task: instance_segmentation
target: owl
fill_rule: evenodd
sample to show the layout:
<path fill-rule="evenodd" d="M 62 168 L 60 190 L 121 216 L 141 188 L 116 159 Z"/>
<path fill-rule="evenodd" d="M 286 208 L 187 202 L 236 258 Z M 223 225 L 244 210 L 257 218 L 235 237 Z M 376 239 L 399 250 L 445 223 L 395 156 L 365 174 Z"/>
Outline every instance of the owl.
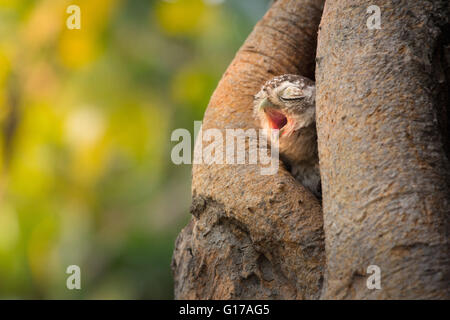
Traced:
<path fill-rule="evenodd" d="M 272 141 L 270 131 L 274 129 L 279 129 L 279 151 L 281 159 L 290 169 L 291 173 L 301 184 L 312 192 L 316 197 L 321 198 L 321 187 L 315 117 L 315 85 L 313 81 L 300 75 L 286 74 L 274 78 L 266 82 L 254 98 L 254 113 L 257 120 L 266 133 L 268 141 Z"/>

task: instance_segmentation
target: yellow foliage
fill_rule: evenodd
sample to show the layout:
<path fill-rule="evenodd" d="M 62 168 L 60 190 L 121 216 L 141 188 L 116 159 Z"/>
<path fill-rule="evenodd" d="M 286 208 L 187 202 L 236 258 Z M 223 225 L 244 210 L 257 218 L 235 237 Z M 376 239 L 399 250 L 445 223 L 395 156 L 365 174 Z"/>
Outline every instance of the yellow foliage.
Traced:
<path fill-rule="evenodd" d="M 17 152 L 11 164 L 10 173 L 10 185 L 11 191 L 22 196 L 30 198 L 42 196 L 43 198 L 49 192 L 49 188 L 53 185 L 54 179 L 52 163 L 54 163 L 50 146 L 61 141 L 61 116 L 54 109 L 47 105 L 43 104 L 32 105 L 24 109 L 23 121 L 18 128 L 15 147 Z"/>
<path fill-rule="evenodd" d="M 18 0 L 0 0 L 0 8 L 14 8 L 19 2 Z"/>
<path fill-rule="evenodd" d="M 93 107 L 84 106 L 77 108 L 68 114 L 65 124 L 65 138 L 69 146 L 71 147 L 72 157 L 70 172 L 72 173 L 72 180 L 88 188 L 99 176 L 103 171 L 107 147 L 104 142 L 105 121 L 103 115 Z"/>
<path fill-rule="evenodd" d="M 95 35 L 92 31 L 88 31 L 81 29 L 83 30 L 72 30 L 63 32 L 59 45 L 59 53 L 63 64 L 68 68 L 77 69 L 93 61 L 97 57 L 100 52 Z"/>
<path fill-rule="evenodd" d="M 96 59 L 101 52 L 100 39 L 101 34 L 109 21 L 112 12 L 117 4 L 117 0 L 99 0 L 93 1 L 85 0 L 77 2 L 81 12 L 81 28 L 69 30 L 68 28 L 64 27 L 59 44 L 59 53 L 62 63 L 67 67 L 73 69 L 77 69 L 90 63 Z M 68 17 L 69 19 L 69 14 L 65 14 L 64 26 Z"/>
<path fill-rule="evenodd" d="M 210 87 L 211 80 L 211 76 L 207 72 L 203 71 L 197 66 L 188 66 L 178 71 L 173 80 L 171 87 L 172 89 L 172 94 L 176 101 L 186 104 L 196 105 L 202 103 L 205 96 L 208 96 Z M 207 106 L 205 106 L 198 106 L 203 108 Z"/>
<path fill-rule="evenodd" d="M 205 27 L 204 21 L 209 12 L 209 7 L 206 6 L 202 0 L 179 0 L 172 2 L 158 1 L 155 12 L 157 20 L 162 28 L 169 34 L 176 35 L 195 34 Z"/>
<path fill-rule="evenodd" d="M 154 165 L 160 164 L 162 154 L 164 151 L 164 147 L 167 143 L 168 115 L 161 107 L 156 107 L 150 104 L 144 104 L 130 103 L 122 108 L 118 108 L 111 116 L 110 134 L 113 143 L 117 145 L 126 155 L 138 162 L 145 160 L 152 161 Z M 151 158 L 147 158 L 150 154 Z"/>
<path fill-rule="evenodd" d="M 0 203 L 0 251 L 7 251 L 13 248 L 17 241 L 19 237 L 19 229 L 16 212 L 11 207 L 4 203 Z"/>
<path fill-rule="evenodd" d="M 239 6 L 214 6 L 221 0 L 0 0 L 0 136 L 0 298 L 172 298 L 172 279 L 168 267 L 175 237 L 181 222 L 187 219 L 188 195 L 189 165 L 176 166 L 170 161 L 171 131 L 180 125 L 190 129 L 203 111 L 220 73 L 235 52 L 238 41 L 234 38 L 246 35 L 245 23 L 230 26 L 229 19 Z M 67 290 L 65 270 L 69 264 L 79 264 L 88 276 L 83 278 L 83 290 Z M 67 13 L 68 5 L 76 5 L 80 7 L 81 29 L 68 29 L 67 22 L 73 13 Z M 235 18 L 243 21 L 242 14 Z M 99 275 L 96 265 L 102 269 Z"/>
<path fill-rule="evenodd" d="M 46 216 L 34 227 L 27 245 L 27 252 L 29 264 L 34 281 L 40 285 L 44 285 L 50 280 L 48 279 L 52 276 L 51 271 L 53 269 L 48 267 L 55 262 L 52 255 L 56 244 L 55 242 L 58 229 L 58 225 L 54 216 Z"/>
<path fill-rule="evenodd" d="M 31 12 L 21 29 L 22 33 L 21 41 L 22 39 L 27 47 L 33 50 L 39 50 L 39 48 L 55 40 L 63 25 L 61 22 L 65 17 L 65 6 L 67 6 L 69 2 L 67 0 L 63 1 L 44 0 L 36 3 L 36 7 Z"/>
<path fill-rule="evenodd" d="M 0 88 L 4 86 L 8 75 L 11 69 L 11 63 L 9 58 L 4 50 L 0 47 Z"/>

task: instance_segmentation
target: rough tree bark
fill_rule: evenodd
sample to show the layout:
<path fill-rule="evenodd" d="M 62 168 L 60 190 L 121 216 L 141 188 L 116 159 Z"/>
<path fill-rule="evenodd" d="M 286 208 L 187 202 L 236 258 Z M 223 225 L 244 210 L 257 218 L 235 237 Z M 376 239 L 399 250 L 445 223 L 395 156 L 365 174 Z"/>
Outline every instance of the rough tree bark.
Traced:
<path fill-rule="evenodd" d="M 450 74 L 449 5 L 447 0 L 399 1 L 371 1 L 369 5 L 379 5 L 382 15 L 381 30 L 370 30 L 366 27 L 368 2 L 360 0 L 328 0 L 321 23 L 316 66 L 318 140 L 323 192 L 324 227 L 320 205 L 282 167 L 275 176 L 261 176 L 257 165 L 195 165 L 193 169 L 193 218 L 177 239 L 173 262 L 176 299 L 231 298 L 333 298 L 449 298 L 450 259 L 449 250 L 450 181 L 449 92 Z M 251 112 L 252 97 L 266 79 L 278 74 L 295 73 L 313 78 L 316 30 L 321 13 L 322 1 L 279 0 L 258 24 L 230 65 L 213 96 L 204 118 L 204 128 L 256 128 Z M 369 290 L 366 285 L 368 265 L 378 265 L 381 270 L 381 290 Z M 323 289 L 322 282 L 325 264 L 322 226 L 325 232 L 327 270 Z"/>
<path fill-rule="evenodd" d="M 192 191 L 193 199 L 191 210 L 193 218 L 177 239 L 172 265 L 175 282 L 175 299 L 286 299 L 319 298 L 322 286 L 324 267 L 324 243 L 322 214 L 319 202 L 307 191 L 281 166 L 276 175 L 261 175 L 258 165 L 202 165 L 193 165 Z M 203 120 L 203 129 L 216 128 L 223 130 L 227 128 L 256 128 L 257 124 L 252 115 L 253 96 L 265 81 L 274 76 L 287 73 L 299 74 L 313 78 L 317 31 L 322 11 L 323 0 L 279 0 L 273 5 L 248 38 L 225 73 L 211 99 Z"/>
<path fill-rule="evenodd" d="M 318 138 L 324 202 L 324 225 L 326 238 L 327 270 L 324 298 L 349 299 L 372 298 L 384 299 L 395 298 L 449 298 L 449 223 L 450 205 L 448 136 L 449 80 L 448 58 L 449 0 L 399 1 L 370 1 L 381 8 L 381 30 L 369 30 L 366 25 L 368 2 L 361 0 L 328 0 L 325 6 L 319 34 L 316 71 Z M 366 270 L 369 265 L 378 265 L 381 270 L 381 290 L 368 290 L 366 286 Z"/>

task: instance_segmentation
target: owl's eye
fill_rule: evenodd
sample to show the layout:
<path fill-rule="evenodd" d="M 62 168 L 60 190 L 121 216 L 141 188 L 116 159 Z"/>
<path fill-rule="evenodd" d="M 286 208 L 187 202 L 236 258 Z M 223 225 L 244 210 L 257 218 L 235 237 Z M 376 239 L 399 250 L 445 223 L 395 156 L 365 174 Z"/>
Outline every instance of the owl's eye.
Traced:
<path fill-rule="evenodd" d="M 280 99 L 285 101 L 292 100 L 299 100 L 304 98 L 303 91 L 299 88 L 295 86 L 288 86 L 287 88 L 282 91 L 280 95 Z"/>

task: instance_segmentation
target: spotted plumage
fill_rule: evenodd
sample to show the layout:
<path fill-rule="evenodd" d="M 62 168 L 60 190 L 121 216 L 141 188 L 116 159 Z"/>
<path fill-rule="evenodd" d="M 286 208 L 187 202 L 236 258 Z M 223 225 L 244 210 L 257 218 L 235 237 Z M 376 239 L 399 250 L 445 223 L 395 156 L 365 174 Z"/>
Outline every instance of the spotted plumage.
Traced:
<path fill-rule="evenodd" d="M 317 139 L 315 119 L 315 85 L 312 80 L 298 75 L 286 74 L 274 78 L 266 82 L 261 89 L 255 96 L 254 105 L 254 113 L 261 126 L 267 133 L 274 129 L 279 129 L 279 149 L 282 160 L 290 167 L 290 171 L 297 180 L 319 198 L 321 197 L 321 189 L 319 165 L 317 147 Z M 266 134 L 270 142 L 272 135 Z"/>

